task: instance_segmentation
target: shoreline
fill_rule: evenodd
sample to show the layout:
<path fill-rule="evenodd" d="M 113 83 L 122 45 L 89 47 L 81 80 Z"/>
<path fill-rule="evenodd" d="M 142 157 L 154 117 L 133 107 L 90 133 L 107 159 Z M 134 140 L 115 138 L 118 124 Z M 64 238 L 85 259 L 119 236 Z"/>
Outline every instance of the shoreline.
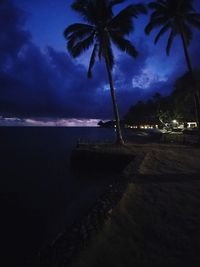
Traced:
<path fill-rule="evenodd" d="M 148 172 L 145 179 L 144 162 L 149 162 L 148 156 L 151 149 L 160 150 L 161 155 L 167 149 L 178 150 L 185 150 L 187 151 L 193 149 L 187 146 L 175 145 L 170 145 L 150 144 L 144 145 L 132 144 L 123 149 L 126 150 L 121 155 L 122 158 L 126 153 L 130 153 L 130 150 L 138 155 L 134 159 L 127 164 L 118 183 L 114 184 L 106 194 L 97 201 L 98 204 L 94 205 L 94 209 L 92 209 L 78 222 L 70 229 L 60 235 L 58 239 L 53 245 L 47 255 L 43 258 L 44 262 L 46 258 L 50 259 L 50 255 L 54 255 L 53 264 L 57 263 L 57 259 L 62 265 L 63 260 L 69 264 L 75 262 L 81 253 L 89 246 L 92 239 L 99 235 L 104 228 L 106 221 L 112 219 L 112 214 L 120 202 L 127 190 L 128 185 L 135 184 L 158 182 L 168 183 L 177 181 L 173 178 L 171 180 L 159 181 L 161 173 L 157 173 L 157 181 L 155 178 L 156 173 L 151 176 L 155 179 L 150 178 Z M 108 146 L 104 147 L 103 152 L 100 150 L 102 149 L 101 145 L 88 146 L 90 147 L 85 146 L 81 148 L 91 152 L 92 156 L 95 149 L 100 153 L 109 153 Z M 62 246 L 65 252 L 56 259 L 55 251 Z M 184 182 L 183 177 L 190 174 L 180 175 L 178 182 L 182 182 Z M 200 166 L 197 175 L 195 180 L 199 180 L 198 176 L 200 172 Z M 112 153 L 119 153 L 118 148 Z M 69 234 L 72 232 L 76 234 L 74 236 Z M 76 151 L 81 151 L 79 147 Z M 168 175 L 173 175 L 170 171 Z M 175 176 L 177 179 L 177 175 L 175 171 Z M 194 175 L 193 171 L 190 175 Z M 187 178 L 185 182 L 189 182 Z M 143 151 L 140 150 L 143 146 Z M 66 242 L 63 244 L 63 239 Z M 50 260 L 48 263 L 52 263 Z"/>
<path fill-rule="evenodd" d="M 199 226 L 200 212 L 199 208 L 200 202 L 199 190 L 200 186 L 200 149 L 186 146 L 174 145 L 165 145 L 161 146 L 157 144 L 139 145 L 133 145 L 133 149 L 139 152 L 143 151 L 146 154 L 136 170 L 130 165 L 126 172 L 132 180 L 125 192 L 101 231 L 91 240 L 89 244 L 77 257 L 71 267 L 95 267 L 108 266 L 112 265 L 118 267 L 125 266 L 129 267 L 133 266 L 182 266 L 186 263 L 196 267 L 199 266 L 200 258 L 199 253 L 200 243 Z"/>
<path fill-rule="evenodd" d="M 76 218 L 81 218 L 80 214 L 85 214 L 96 198 L 100 191 L 98 187 L 101 187 L 103 192 L 110 183 L 109 177 L 112 180 L 109 174 L 102 181 L 102 173 L 98 174 L 97 180 L 94 179 L 94 173 L 87 177 L 84 174 L 81 180 L 76 178 L 72 181 L 74 185 L 71 189 L 71 183 L 68 179 L 67 151 L 71 150 L 77 142 L 80 128 L 78 129 L 67 128 L 71 134 L 66 136 L 66 128 L 56 131 L 45 131 L 35 128 L 34 131 L 19 130 L 15 131 L 4 127 L 5 131 L 1 136 L 1 148 L 3 149 L 0 157 L 2 165 L 1 172 L 5 173 L 1 180 L 1 194 L 4 211 L 2 217 L 4 226 L 2 246 L 4 251 L 6 251 L 4 242 L 7 243 L 8 251 L 8 255 L 13 255 L 12 259 L 15 259 L 15 254 L 19 255 L 18 248 L 23 247 L 26 243 L 25 254 L 29 254 L 28 248 L 34 243 L 37 238 L 43 238 L 47 229 L 48 229 L 51 240 L 55 239 L 53 235 L 54 231 L 60 232 L 64 229 L 66 220 L 72 220 L 74 210 Z M 180 145 L 170 144 L 133 144 L 127 145 L 126 149 L 129 154 L 134 152 L 138 153 L 145 152 L 153 147 L 159 147 L 164 151 L 172 147 L 179 150 Z M 110 132 L 111 137 L 113 136 L 112 132 L 108 129 L 100 131 L 97 129 L 86 128 L 80 133 L 86 136 L 93 142 L 97 139 L 98 133 L 106 135 Z M 14 198 L 10 192 L 16 193 L 17 198 Z M 188 144 L 184 149 L 192 149 Z M 4 199 L 4 191 L 8 195 Z M 96 149 L 101 146 L 97 144 Z M 99 139 L 103 140 L 102 135 Z M 17 237 L 19 232 L 20 238 Z M 15 218 L 17 211 L 18 215 Z M 57 228 L 55 229 L 55 223 Z"/>

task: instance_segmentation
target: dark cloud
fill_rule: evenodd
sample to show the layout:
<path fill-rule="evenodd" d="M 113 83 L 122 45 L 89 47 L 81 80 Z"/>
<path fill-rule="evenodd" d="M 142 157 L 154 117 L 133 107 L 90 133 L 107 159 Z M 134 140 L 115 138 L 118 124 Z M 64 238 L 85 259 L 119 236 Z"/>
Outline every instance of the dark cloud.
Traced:
<path fill-rule="evenodd" d="M 97 107 L 99 101 L 97 89 L 101 84 L 100 75 L 96 75 L 93 80 L 89 81 L 87 79 L 85 67 L 75 62 L 65 53 L 56 51 L 52 48 L 48 47 L 46 53 L 42 53 L 40 49 L 31 42 L 29 33 L 21 30 L 24 22 L 24 13 L 13 5 L 11 1 L 3 1 L 0 6 L 1 13 L 6 14 L 0 18 L 4 26 L 0 34 L 1 46 L 0 61 L 1 73 L 0 71 L 1 88 L 0 101 L 1 111 L 12 115 L 37 116 L 81 116 L 86 117 L 94 115 L 95 106 Z"/>
<path fill-rule="evenodd" d="M 9 112 L 21 115 L 30 116 L 30 115 L 39 116 L 65 116 L 69 117 L 81 115 L 85 117 L 91 116 L 94 111 L 93 109 L 96 103 L 95 98 L 97 91 L 97 84 L 94 80 L 90 86 L 86 76 L 86 71 L 83 66 L 74 64 L 66 54 L 57 52 L 53 48 L 49 48 L 46 54 L 41 53 L 40 49 L 33 44 L 29 44 L 28 46 L 24 47 L 17 59 L 13 64 L 11 69 L 6 73 L 1 72 L 2 87 L 0 99 L 1 106 L 5 112 Z"/>
<path fill-rule="evenodd" d="M 19 51 L 24 44 L 24 43 L 28 43 L 30 39 L 30 34 L 26 31 L 22 30 L 22 27 L 25 21 L 26 15 L 23 11 L 14 6 L 10 0 L 1 0 L 0 5 L 0 23 L 1 27 L 0 36 L 0 64 L 1 68 L 6 66 L 7 65 L 9 66 L 16 57 Z"/>

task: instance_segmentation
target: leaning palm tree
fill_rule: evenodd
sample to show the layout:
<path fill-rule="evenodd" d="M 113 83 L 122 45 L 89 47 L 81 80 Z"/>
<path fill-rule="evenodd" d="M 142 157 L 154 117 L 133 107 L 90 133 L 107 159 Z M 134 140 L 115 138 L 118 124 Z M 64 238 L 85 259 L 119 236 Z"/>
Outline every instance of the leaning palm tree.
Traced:
<path fill-rule="evenodd" d="M 93 46 L 88 71 L 88 77 L 92 78 L 92 69 L 95 63 L 97 57 L 104 59 L 107 71 L 113 107 L 114 115 L 116 123 L 116 143 L 123 144 L 123 140 L 120 125 L 120 121 L 113 80 L 112 73 L 114 62 L 114 57 L 112 47 L 112 43 L 117 46 L 117 48 L 135 58 L 139 54 L 134 46 L 126 37 L 133 29 L 133 18 L 137 18 L 140 13 L 145 13 L 145 7 L 141 4 L 129 5 L 123 9 L 115 16 L 113 12 L 113 7 L 124 2 L 126 0 L 75 0 L 72 5 L 72 9 L 79 13 L 86 23 L 76 23 L 69 26 L 65 29 L 64 34 L 67 41 L 67 47 L 70 54 L 75 58 L 82 54 L 86 50 Z"/>
<path fill-rule="evenodd" d="M 198 125 L 200 126 L 200 112 L 199 91 L 195 83 L 193 76 L 193 70 L 189 54 L 188 48 L 190 43 L 192 39 L 192 26 L 200 30 L 200 13 L 196 12 L 193 6 L 193 0 L 158 0 L 148 4 L 149 8 L 153 10 L 151 16 L 150 20 L 148 24 L 145 29 L 145 31 L 148 35 L 154 28 L 160 28 L 158 33 L 155 38 L 154 43 L 156 44 L 159 40 L 165 33 L 169 31 L 166 49 L 167 55 L 169 55 L 170 51 L 173 41 L 176 36 L 180 36 L 182 40 L 183 47 L 187 65 L 190 74 L 194 84 L 195 90 L 194 97 L 194 101 L 196 109 L 196 117 Z"/>

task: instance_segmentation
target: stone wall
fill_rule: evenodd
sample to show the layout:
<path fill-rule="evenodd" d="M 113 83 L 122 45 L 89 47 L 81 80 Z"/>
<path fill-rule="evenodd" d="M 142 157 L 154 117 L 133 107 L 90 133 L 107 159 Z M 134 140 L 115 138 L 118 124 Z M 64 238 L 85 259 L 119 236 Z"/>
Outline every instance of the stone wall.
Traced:
<path fill-rule="evenodd" d="M 121 179 L 110 185 L 106 192 L 98 199 L 94 205 L 88 212 L 81 220 L 76 222 L 69 228 L 59 235 L 55 241 L 38 254 L 32 266 L 38 267 L 45 266 L 52 267 L 56 267 L 69 266 L 79 254 L 83 248 L 87 246 L 91 239 L 97 232 L 101 230 L 106 220 L 112 215 L 112 211 L 118 203 L 122 197 L 128 185 L 133 180 L 134 173 L 145 156 L 141 154 L 136 157 L 131 163 L 126 166 L 122 173 Z"/>

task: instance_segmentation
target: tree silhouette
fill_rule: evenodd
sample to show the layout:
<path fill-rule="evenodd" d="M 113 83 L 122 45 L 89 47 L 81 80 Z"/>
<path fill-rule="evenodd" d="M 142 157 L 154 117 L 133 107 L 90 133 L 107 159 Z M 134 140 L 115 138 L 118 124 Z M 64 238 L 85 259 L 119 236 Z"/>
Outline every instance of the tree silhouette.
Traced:
<path fill-rule="evenodd" d="M 112 44 L 116 45 L 117 48 L 135 58 L 139 54 L 134 46 L 126 37 L 130 33 L 133 31 L 133 18 L 137 18 L 140 13 L 146 13 L 145 7 L 142 4 L 130 5 L 123 9 L 115 16 L 113 12 L 113 7 L 125 1 L 126 0 L 75 0 L 72 5 L 72 9 L 79 13 L 86 23 L 76 23 L 69 26 L 65 29 L 64 34 L 67 41 L 67 47 L 70 54 L 75 58 L 82 54 L 86 50 L 93 46 L 88 71 L 88 77 L 92 78 L 92 69 L 96 61 L 97 57 L 104 59 L 107 71 L 113 107 L 114 115 L 116 123 L 116 143 L 120 144 L 124 144 L 121 132 L 119 113 L 116 98 L 112 74 L 112 70 L 115 62 L 113 53 Z"/>
<path fill-rule="evenodd" d="M 157 0 L 157 1 L 149 3 L 148 7 L 153 10 L 151 16 L 150 20 L 148 24 L 145 29 L 145 31 L 148 35 L 154 28 L 160 28 L 160 29 L 154 40 L 155 44 L 159 41 L 160 37 L 164 35 L 165 33 L 169 31 L 169 35 L 168 37 L 166 49 L 167 55 L 169 55 L 172 44 L 175 37 L 179 35 L 181 38 L 187 65 L 190 74 L 192 78 L 193 83 L 195 83 L 195 79 L 193 77 L 193 70 L 189 54 L 188 48 L 190 43 L 192 39 L 192 26 L 200 30 L 200 13 L 196 12 L 193 6 L 193 0 Z M 196 84 L 195 86 L 196 88 L 194 95 L 194 100 L 196 112 L 196 116 L 197 122 L 200 128 L 200 113 L 199 90 Z"/>

